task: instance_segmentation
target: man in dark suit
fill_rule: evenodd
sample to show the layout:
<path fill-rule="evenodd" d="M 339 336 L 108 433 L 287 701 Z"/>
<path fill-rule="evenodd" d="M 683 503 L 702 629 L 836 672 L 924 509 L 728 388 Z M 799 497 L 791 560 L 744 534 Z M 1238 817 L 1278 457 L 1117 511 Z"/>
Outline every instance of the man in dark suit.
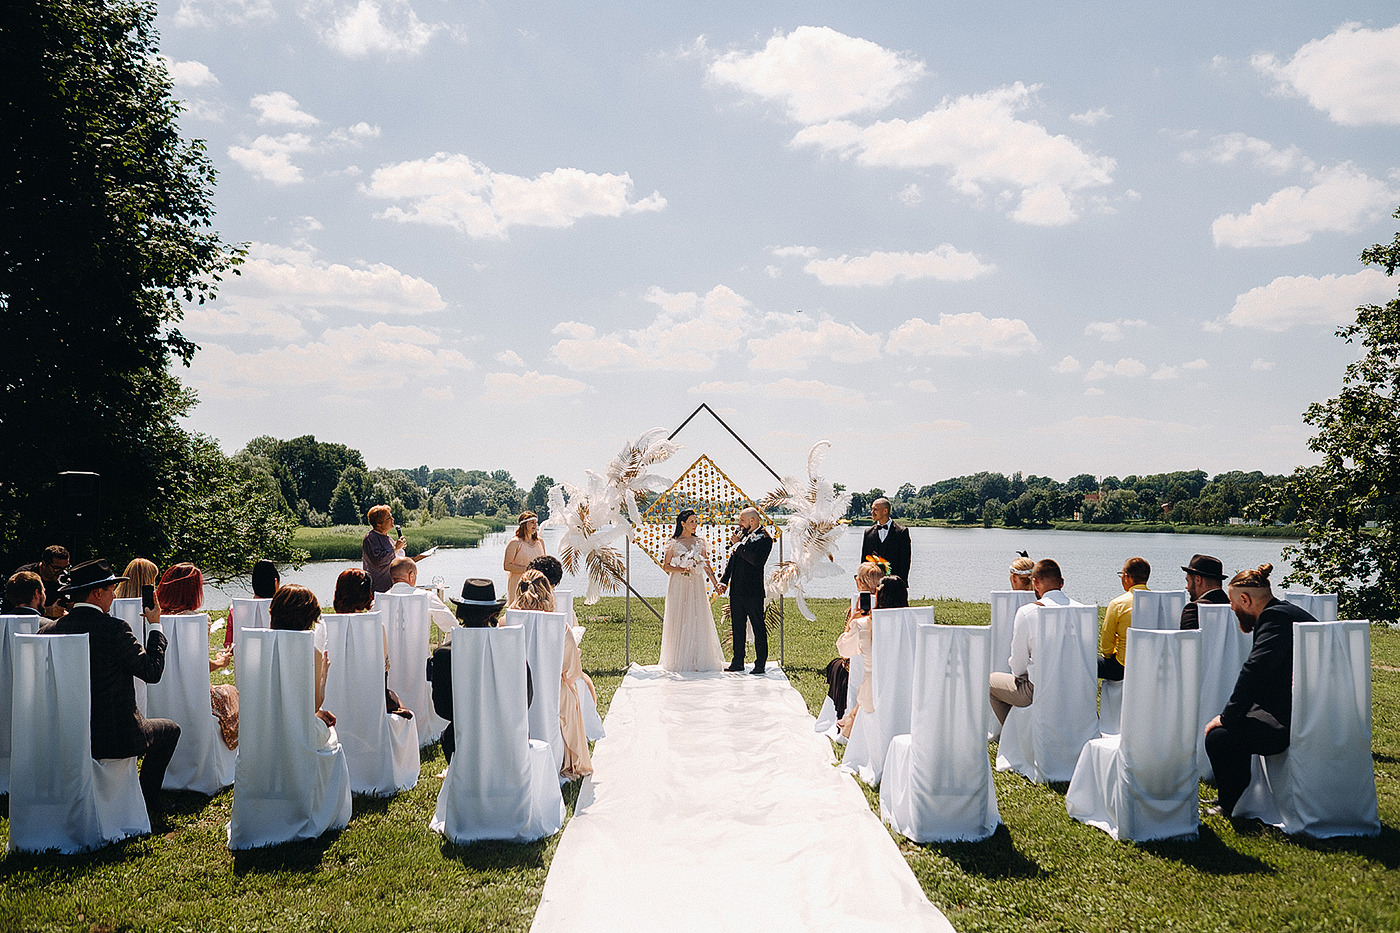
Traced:
<path fill-rule="evenodd" d="M 42 578 L 36 573 L 29 571 L 17 571 L 6 583 L 4 601 L 0 605 L 0 615 L 24 615 L 41 616 L 45 603 L 45 588 Z"/>
<path fill-rule="evenodd" d="M 1179 624 L 1182 631 L 1199 629 L 1198 604 L 1228 604 L 1229 598 L 1222 588 L 1224 579 L 1223 566 L 1220 560 L 1211 556 L 1198 554 L 1193 556 L 1188 565 L 1181 568 L 1186 574 L 1186 589 L 1190 598 L 1182 610 Z"/>
<path fill-rule="evenodd" d="M 773 542 L 763 525 L 758 509 L 748 507 L 739 514 L 739 527 L 731 534 L 730 543 L 732 548 L 721 578 L 721 593 L 729 592 L 734 656 L 728 671 L 739 672 L 744 669 L 747 642 L 746 625 L 751 626 L 754 634 L 755 665 L 750 674 L 764 675 L 768 652 L 767 632 L 764 614 L 764 570 Z"/>
<path fill-rule="evenodd" d="M 890 563 L 890 573 L 901 577 L 907 585 L 911 561 L 911 543 L 908 529 L 893 521 L 890 516 L 890 504 L 887 498 L 880 497 L 872 505 L 872 518 L 875 525 L 866 531 L 863 539 L 862 558 L 872 555 L 880 556 Z"/>
<path fill-rule="evenodd" d="M 144 651 L 126 622 L 109 614 L 116 593 L 116 584 L 128 578 L 115 575 L 107 561 L 99 559 L 78 565 L 68 570 L 58 594 L 74 599 L 73 609 L 60 619 L 42 625 L 39 634 L 87 634 L 89 641 L 91 689 L 91 742 L 93 759 L 145 757 L 140 772 L 140 781 L 148 812 L 154 815 L 164 776 L 180 736 L 180 725 L 168 719 L 146 719 L 136 706 L 133 676 L 150 683 L 158 683 L 163 673 L 167 640 L 162 631 L 159 604 L 143 610 L 149 633 Z"/>
<path fill-rule="evenodd" d="M 1285 750 L 1290 742 L 1294 622 L 1317 621 L 1301 607 L 1274 598 L 1269 581 L 1271 565 L 1265 564 L 1256 569 L 1239 572 L 1229 581 L 1229 601 L 1243 631 L 1253 633 L 1253 644 L 1224 710 L 1205 726 L 1205 748 L 1215 774 L 1219 795 L 1218 805 L 1209 812 L 1230 816 L 1251 781 L 1251 755 L 1275 755 Z"/>

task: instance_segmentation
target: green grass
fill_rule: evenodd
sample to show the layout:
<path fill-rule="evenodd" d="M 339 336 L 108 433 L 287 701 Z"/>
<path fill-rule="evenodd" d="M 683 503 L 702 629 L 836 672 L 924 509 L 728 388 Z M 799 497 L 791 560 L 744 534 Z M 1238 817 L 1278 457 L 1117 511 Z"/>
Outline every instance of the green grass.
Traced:
<path fill-rule="evenodd" d="M 177 806 L 156 835 L 80 857 L 7 854 L 0 861 L 0 930 L 49 931 L 468 930 L 527 931 L 559 837 L 524 846 L 502 844 L 450 845 L 426 828 L 440 782 L 431 776 L 444 766 L 437 745 L 424 750 L 422 776 L 416 789 L 383 802 L 357 798 L 350 827 L 320 840 L 232 856 L 226 849 L 224 831 L 232 796 L 173 795 Z M 1291 839 L 1273 830 L 1237 833 L 1224 818 L 1205 818 L 1199 842 L 1125 845 L 1066 817 L 1062 786 L 1037 786 L 1012 773 L 995 775 L 1003 829 L 983 843 L 918 845 L 895 839 L 929 897 L 961 931 L 1057 931 L 1400 930 L 1400 632 L 1373 628 L 1373 744 L 1383 832 L 1379 839 L 1318 842 Z M 804 623 L 788 603 L 785 650 L 787 675 L 815 714 L 825 693 L 824 669 L 843 621 L 845 600 L 813 600 L 817 622 Z M 598 688 L 604 712 L 625 671 L 623 599 L 610 598 L 593 607 L 577 606 L 585 626 L 584 661 Z M 633 599 L 632 660 L 654 664 L 659 652 L 660 625 Z M 941 622 L 986 623 L 986 604 L 934 601 Z M 8 832 L 8 799 L 3 797 L 0 831 Z M 570 815 L 578 785 L 565 789 Z M 878 811 L 876 792 L 866 789 L 873 810 Z"/>
<path fill-rule="evenodd" d="M 425 525 L 409 524 L 400 527 L 407 540 L 406 550 L 412 555 L 435 545 L 451 547 L 473 547 L 488 534 L 503 530 L 505 526 L 496 518 L 479 516 L 470 518 L 452 517 L 435 520 Z M 308 560 L 355 560 L 361 557 L 362 540 L 370 528 L 366 525 L 337 525 L 323 528 L 299 527 L 295 530 L 293 545 L 308 552 Z"/>

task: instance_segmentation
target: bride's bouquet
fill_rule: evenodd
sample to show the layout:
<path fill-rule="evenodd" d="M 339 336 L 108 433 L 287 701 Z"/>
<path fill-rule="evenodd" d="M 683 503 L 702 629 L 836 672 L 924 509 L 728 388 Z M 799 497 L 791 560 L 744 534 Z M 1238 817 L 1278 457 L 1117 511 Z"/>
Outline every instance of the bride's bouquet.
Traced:
<path fill-rule="evenodd" d="M 671 560 L 671 566 L 681 570 L 688 575 L 690 571 L 699 566 L 699 558 L 694 552 L 676 553 Z"/>

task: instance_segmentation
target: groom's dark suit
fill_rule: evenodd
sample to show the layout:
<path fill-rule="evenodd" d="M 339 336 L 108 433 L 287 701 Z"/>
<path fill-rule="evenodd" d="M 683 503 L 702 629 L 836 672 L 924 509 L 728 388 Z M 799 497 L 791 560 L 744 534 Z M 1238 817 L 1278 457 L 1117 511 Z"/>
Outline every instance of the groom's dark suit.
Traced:
<path fill-rule="evenodd" d="M 880 541 L 879 526 L 873 526 L 866 531 L 863 538 L 862 557 L 873 555 L 882 557 L 890 563 L 892 574 L 901 577 L 907 586 L 912 554 L 912 548 L 908 529 L 891 520 L 884 541 Z"/>
<path fill-rule="evenodd" d="M 746 649 L 746 622 L 751 625 L 754 633 L 755 669 L 760 669 L 766 664 L 768 652 L 767 635 L 764 617 L 764 570 L 773 542 L 765 529 L 761 526 L 734 545 L 720 580 L 729 590 L 735 667 L 743 666 Z"/>

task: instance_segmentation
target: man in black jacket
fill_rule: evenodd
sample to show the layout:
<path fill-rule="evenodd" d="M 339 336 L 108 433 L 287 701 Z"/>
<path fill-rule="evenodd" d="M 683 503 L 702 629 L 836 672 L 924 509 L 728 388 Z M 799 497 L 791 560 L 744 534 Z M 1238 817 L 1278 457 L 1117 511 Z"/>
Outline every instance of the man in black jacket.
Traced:
<path fill-rule="evenodd" d="M 142 612 L 149 631 L 144 651 L 126 622 L 109 614 L 118 583 L 128 578 L 115 576 L 108 562 L 99 558 L 69 569 L 59 594 L 74 599 L 73 609 L 60 619 L 42 625 L 39 634 L 87 634 L 89 641 L 91 689 L 91 751 L 93 759 L 145 758 L 140 771 L 140 781 L 148 812 L 154 815 L 164 776 L 179 739 L 180 725 L 168 719 L 146 719 L 136 706 L 133 677 L 157 684 L 163 673 L 167 640 L 163 633 L 158 604 Z"/>
<path fill-rule="evenodd" d="M 1199 628 L 1198 604 L 1229 604 L 1229 598 L 1222 588 L 1225 577 L 1221 561 L 1213 556 L 1197 554 L 1193 556 L 1188 565 L 1181 567 L 1186 573 L 1186 589 L 1190 599 L 1183 608 L 1180 618 L 1180 629 L 1185 630 L 1194 630 Z"/>
<path fill-rule="evenodd" d="M 872 505 L 873 527 L 865 531 L 861 557 L 880 556 L 889 562 L 891 574 L 902 578 L 908 585 L 912 551 L 909 530 L 891 519 L 889 499 L 880 497 Z"/>
<path fill-rule="evenodd" d="M 764 570 L 773 542 L 763 525 L 761 516 L 757 509 L 750 507 L 742 510 L 739 517 L 739 527 L 731 534 L 730 543 L 732 548 L 721 578 L 721 593 L 729 592 L 733 643 L 733 661 L 726 670 L 737 673 L 743 670 L 747 642 L 746 625 L 751 626 L 754 634 L 755 665 L 750 674 L 764 675 L 768 652 L 767 634 L 764 613 Z"/>

